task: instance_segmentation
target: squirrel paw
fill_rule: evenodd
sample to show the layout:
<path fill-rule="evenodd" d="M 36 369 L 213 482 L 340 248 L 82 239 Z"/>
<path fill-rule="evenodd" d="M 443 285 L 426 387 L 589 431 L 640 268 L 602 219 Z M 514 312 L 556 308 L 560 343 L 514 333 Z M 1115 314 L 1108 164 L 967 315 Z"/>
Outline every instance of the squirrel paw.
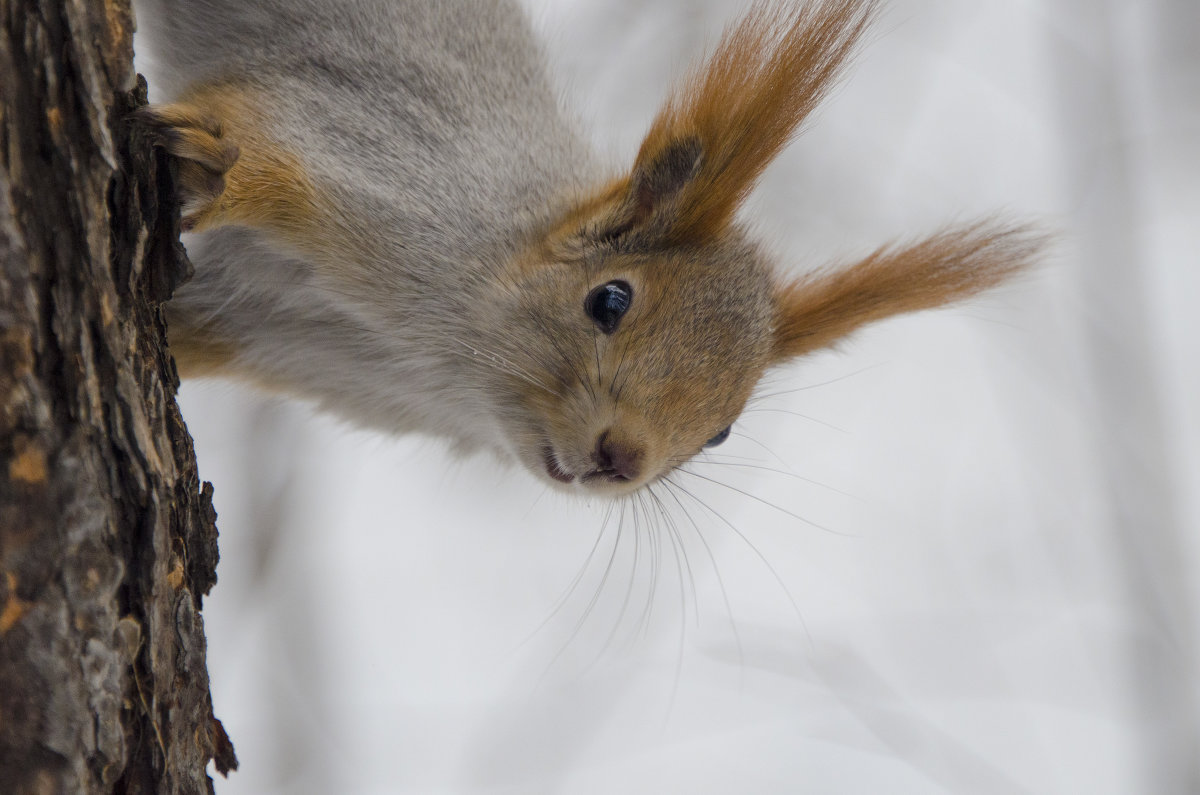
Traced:
<path fill-rule="evenodd" d="M 182 229 L 187 232 L 197 229 L 215 209 L 225 189 L 225 176 L 238 160 L 240 148 L 224 137 L 221 123 L 204 111 L 186 103 L 144 107 L 137 112 L 138 120 L 154 133 L 156 143 L 178 159 L 178 189 L 182 210 Z"/>

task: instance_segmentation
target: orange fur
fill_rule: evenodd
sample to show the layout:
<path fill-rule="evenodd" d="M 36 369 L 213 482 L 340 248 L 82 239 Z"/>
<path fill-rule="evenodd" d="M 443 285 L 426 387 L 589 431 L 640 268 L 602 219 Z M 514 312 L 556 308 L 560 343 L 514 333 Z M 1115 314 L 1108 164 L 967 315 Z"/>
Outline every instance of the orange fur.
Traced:
<path fill-rule="evenodd" d="M 702 67 L 695 69 L 658 114 L 639 151 L 634 174 L 647 172 L 662 153 L 681 140 L 696 139 L 700 149 L 699 171 L 679 196 L 678 214 L 666 243 L 702 242 L 722 233 L 768 163 L 786 146 L 808 115 L 828 91 L 851 56 L 876 9 L 876 0 L 821 0 L 800 5 L 759 4 L 723 37 L 715 52 Z"/>
<path fill-rule="evenodd" d="M 897 314 L 932 308 L 970 296 L 994 286 L 1030 265 L 1045 244 L 1045 237 L 1023 226 L 1001 226 L 986 221 L 947 230 L 904 247 L 882 247 L 850 267 L 809 275 L 777 289 L 777 318 L 774 356 L 779 361 L 828 346 L 860 326 Z"/>
<path fill-rule="evenodd" d="M 168 333 L 171 352 L 175 360 L 180 376 L 184 378 L 203 377 L 230 374 L 236 355 L 236 348 L 227 342 L 217 339 L 203 329 L 194 328 L 179 318 L 172 318 Z"/>
<path fill-rule="evenodd" d="M 219 377 L 238 380 L 264 391 L 285 394 L 291 392 L 286 384 L 245 362 L 239 362 L 239 345 L 217 336 L 210 328 L 192 326 L 185 318 L 172 317 L 168 329 L 168 336 L 171 351 L 181 378 L 194 378 Z"/>
<path fill-rule="evenodd" d="M 192 89 L 178 103 L 146 109 L 144 116 L 150 125 L 161 129 L 165 145 L 180 161 L 181 192 L 189 202 L 185 219 L 189 228 L 197 232 L 225 225 L 240 225 L 265 229 L 296 245 L 321 246 L 322 221 L 329 216 L 299 156 L 275 140 L 270 131 L 272 126 L 263 109 L 270 105 L 252 89 L 225 81 Z"/>

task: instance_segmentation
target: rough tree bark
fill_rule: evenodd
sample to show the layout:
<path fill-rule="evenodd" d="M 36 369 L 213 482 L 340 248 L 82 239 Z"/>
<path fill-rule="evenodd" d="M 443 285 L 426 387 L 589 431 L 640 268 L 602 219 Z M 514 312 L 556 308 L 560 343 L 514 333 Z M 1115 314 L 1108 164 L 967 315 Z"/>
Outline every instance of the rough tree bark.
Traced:
<path fill-rule="evenodd" d="M 128 0 L 0 0 L 0 724 L 0 793 L 212 792 L 205 765 L 214 757 L 221 772 L 237 763 L 210 703 L 200 599 L 215 584 L 216 534 L 209 486 L 197 479 L 192 444 L 174 401 L 178 380 L 164 340 L 160 305 L 190 268 L 178 244 L 178 214 L 171 198 L 169 166 L 127 122 L 128 111 L 145 101 L 144 84 L 136 84 L 132 63 L 132 18 Z"/>

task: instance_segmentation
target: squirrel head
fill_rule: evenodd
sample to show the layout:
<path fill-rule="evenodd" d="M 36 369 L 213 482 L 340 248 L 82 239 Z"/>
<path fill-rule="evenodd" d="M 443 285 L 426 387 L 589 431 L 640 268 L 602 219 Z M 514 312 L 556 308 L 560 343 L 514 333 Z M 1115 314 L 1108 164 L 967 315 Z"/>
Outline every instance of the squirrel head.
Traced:
<path fill-rule="evenodd" d="M 622 493 L 647 484 L 708 445 L 722 441 L 773 356 L 774 305 L 772 272 L 762 257 L 740 234 L 730 234 L 699 247 L 646 248 L 628 236 L 614 237 L 600 226 L 587 226 L 540 247 L 504 280 L 505 337 L 522 343 L 504 346 L 506 391 L 517 393 L 515 401 L 506 396 L 503 403 L 516 406 L 506 424 L 521 461 L 545 478 L 602 492 Z"/>
<path fill-rule="evenodd" d="M 543 479 L 588 491 L 623 494 L 653 482 L 703 449 L 723 441 L 761 376 L 770 367 L 831 344 L 863 324 L 900 313 L 938 306 L 990 287 L 1026 265 L 1038 250 L 1038 237 L 1021 228 L 985 222 L 946 230 L 913 244 L 880 248 L 859 262 L 793 279 L 784 278 L 745 234 L 734 216 L 755 182 L 829 88 L 860 39 L 876 6 L 872 0 L 824 0 L 794 8 L 760 5 L 725 35 L 706 65 L 692 72 L 657 115 L 629 172 L 579 199 L 506 267 L 491 305 L 501 313 L 502 339 L 493 343 L 505 414 L 500 418 L 519 459 Z"/>

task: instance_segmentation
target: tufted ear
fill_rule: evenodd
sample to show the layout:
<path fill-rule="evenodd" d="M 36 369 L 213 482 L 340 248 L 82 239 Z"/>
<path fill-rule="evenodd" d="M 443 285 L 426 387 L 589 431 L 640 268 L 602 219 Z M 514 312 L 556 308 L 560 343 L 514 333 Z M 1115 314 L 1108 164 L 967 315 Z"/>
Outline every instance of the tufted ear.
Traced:
<path fill-rule="evenodd" d="M 649 247 L 704 243 L 722 233 L 768 163 L 781 151 L 837 78 L 858 43 L 876 7 L 876 0 L 816 0 L 803 4 L 759 4 L 725 33 L 712 56 L 689 74 L 660 110 L 641 146 L 631 173 L 608 189 L 595 233 L 608 240 L 630 237 Z"/>
<path fill-rule="evenodd" d="M 848 267 L 813 274 L 782 286 L 776 292 L 776 323 L 774 357 L 777 362 L 828 346 L 865 324 L 898 314 L 932 308 L 974 295 L 997 284 L 1030 265 L 1045 245 L 1047 237 L 1028 227 L 982 223 L 949 229 L 912 245 L 882 247 L 864 259 Z"/>
<path fill-rule="evenodd" d="M 678 215 L 679 199 L 699 171 L 702 155 L 699 143 L 695 138 L 686 138 L 673 142 L 649 162 L 637 166 L 631 175 L 610 185 L 592 205 L 583 209 L 583 217 L 591 222 L 589 237 L 604 243 L 620 241 L 629 247 L 653 249 L 662 247 L 669 228 Z"/>

